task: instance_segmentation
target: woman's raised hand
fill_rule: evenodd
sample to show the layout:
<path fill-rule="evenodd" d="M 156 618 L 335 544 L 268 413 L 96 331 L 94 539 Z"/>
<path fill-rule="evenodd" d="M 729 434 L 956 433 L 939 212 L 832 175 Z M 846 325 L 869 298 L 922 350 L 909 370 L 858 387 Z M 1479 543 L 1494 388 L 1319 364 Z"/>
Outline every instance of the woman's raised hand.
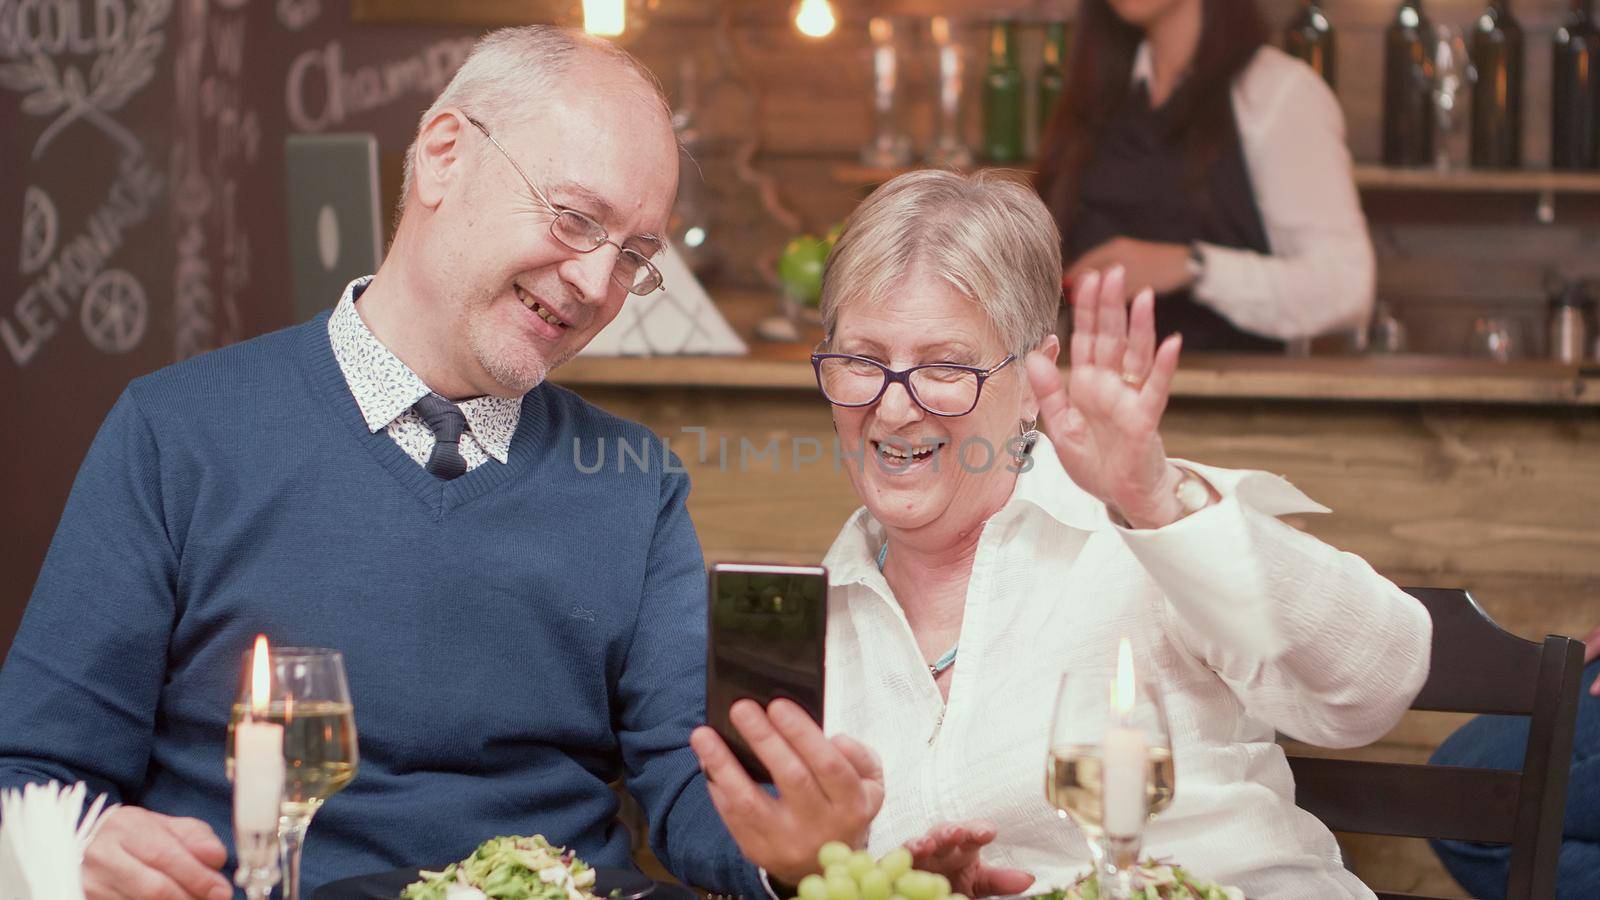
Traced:
<path fill-rule="evenodd" d="M 1147 288 L 1129 306 L 1124 299 L 1124 271 L 1118 266 L 1104 274 L 1085 272 L 1071 291 L 1074 327 L 1070 342 L 1070 374 L 1065 384 L 1055 363 L 1040 352 L 1029 353 L 1026 369 L 1040 405 L 1041 430 L 1048 435 L 1068 475 L 1079 485 L 1136 528 L 1151 528 L 1169 524 L 1183 515 L 1175 493 L 1183 474 L 1168 462 L 1159 430 L 1181 348 L 1181 336 L 1173 335 L 1155 346 L 1154 295 Z"/>

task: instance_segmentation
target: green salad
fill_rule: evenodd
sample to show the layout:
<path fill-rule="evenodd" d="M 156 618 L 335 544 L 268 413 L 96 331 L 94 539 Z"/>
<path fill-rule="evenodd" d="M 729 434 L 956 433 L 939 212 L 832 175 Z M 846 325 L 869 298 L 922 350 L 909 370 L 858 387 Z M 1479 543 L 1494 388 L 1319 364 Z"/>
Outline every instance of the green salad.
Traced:
<path fill-rule="evenodd" d="M 592 892 L 596 875 L 595 870 L 563 847 L 553 846 L 541 834 L 530 837 L 498 837 L 485 841 L 469 857 L 438 872 L 422 871 L 420 880 L 407 886 L 401 894 L 402 900 L 472 900 L 477 897 L 498 900 L 597 900 Z"/>
<path fill-rule="evenodd" d="M 1147 860 L 1138 866 L 1143 888 L 1132 893 L 1133 900 L 1245 900 L 1243 893 L 1237 888 L 1208 882 L 1180 867 L 1155 860 Z M 1090 873 L 1081 877 L 1068 888 L 1032 896 L 1029 900 L 1100 900 L 1101 894 L 1097 874 Z"/>

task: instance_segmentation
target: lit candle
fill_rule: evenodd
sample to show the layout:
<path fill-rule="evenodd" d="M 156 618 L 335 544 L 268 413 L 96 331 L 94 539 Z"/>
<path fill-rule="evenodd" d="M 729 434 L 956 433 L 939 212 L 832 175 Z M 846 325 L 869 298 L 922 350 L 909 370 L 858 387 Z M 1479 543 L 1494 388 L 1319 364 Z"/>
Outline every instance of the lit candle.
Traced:
<path fill-rule="evenodd" d="M 897 79 L 897 62 L 894 44 L 894 28 L 890 20 L 883 17 L 874 17 L 869 22 L 869 35 L 874 46 L 873 61 L 875 104 L 879 113 L 886 113 L 892 109 Z"/>
<path fill-rule="evenodd" d="M 938 49 L 938 60 L 940 83 L 940 102 L 943 113 L 948 119 L 953 118 L 959 105 L 962 82 L 962 71 L 959 47 L 952 41 L 950 21 L 945 16 L 937 16 L 932 19 L 931 27 L 932 37 Z"/>
<path fill-rule="evenodd" d="M 1104 831 L 1111 836 L 1127 837 L 1139 834 L 1147 814 L 1147 784 L 1148 752 L 1143 732 L 1131 724 L 1135 700 L 1135 684 L 1131 646 L 1128 638 L 1123 637 L 1119 647 L 1117 673 L 1113 687 L 1114 725 L 1107 730 L 1102 747 L 1103 771 L 1102 795 Z"/>
<path fill-rule="evenodd" d="M 269 713 L 271 675 L 267 641 L 264 635 L 257 635 L 252 662 L 250 708 L 235 728 L 235 759 L 234 816 L 235 830 L 241 833 L 277 833 L 280 802 L 285 784 L 284 729 L 282 725 L 258 720 Z"/>

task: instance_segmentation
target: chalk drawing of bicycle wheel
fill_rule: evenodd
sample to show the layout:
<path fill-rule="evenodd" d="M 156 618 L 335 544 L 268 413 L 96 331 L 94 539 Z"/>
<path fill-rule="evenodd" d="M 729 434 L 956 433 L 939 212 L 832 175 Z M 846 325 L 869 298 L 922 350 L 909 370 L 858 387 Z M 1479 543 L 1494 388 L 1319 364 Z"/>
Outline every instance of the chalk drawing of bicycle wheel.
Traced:
<path fill-rule="evenodd" d="M 80 316 L 83 330 L 91 345 L 108 354 L 125 353 L 137 346 L 146 331 L 148 305 L 144 289 L 131 274 L 123 270 L 109 270 L 96 277 L 86 290 Z"/>
<path fill-rule="evenodd" d="M 54 250 L 58 231 L 58 216 L 55 206 L 43 189 L 29 185 L 24 194 L 19 262 L 21 274 L 30 274 L 40 268 L 47 262 Z"/>

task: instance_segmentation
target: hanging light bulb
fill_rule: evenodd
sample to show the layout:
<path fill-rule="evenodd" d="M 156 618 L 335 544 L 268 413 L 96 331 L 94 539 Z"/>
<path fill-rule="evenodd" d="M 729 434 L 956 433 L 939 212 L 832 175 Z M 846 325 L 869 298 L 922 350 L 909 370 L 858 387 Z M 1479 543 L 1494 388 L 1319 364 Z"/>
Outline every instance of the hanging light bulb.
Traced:
<path fill-rule="evenodd" d="M 835 30 L 837 19 L 829 0 L 800 0 L 795 5 L 793 19 L 795 26 L 800 33 L 811 38 L 818 39 L 827 37 Z"/>
<path fill-rule="evenodd" d="M 609 38 L 620 37 L 626 30 L 627 23 L 626 0 L 582 0 L 584 30 L 592 35 Z"/>
<path fill-rule="evenodd" d="M 623 46 L 629 45 L 643 35 L 654 12 L 658 9 L 660 0 L 570 0 L 567 5 L 569 12 L 564 20 L 568 24 L 580 24 L 585 32 Z"/>

